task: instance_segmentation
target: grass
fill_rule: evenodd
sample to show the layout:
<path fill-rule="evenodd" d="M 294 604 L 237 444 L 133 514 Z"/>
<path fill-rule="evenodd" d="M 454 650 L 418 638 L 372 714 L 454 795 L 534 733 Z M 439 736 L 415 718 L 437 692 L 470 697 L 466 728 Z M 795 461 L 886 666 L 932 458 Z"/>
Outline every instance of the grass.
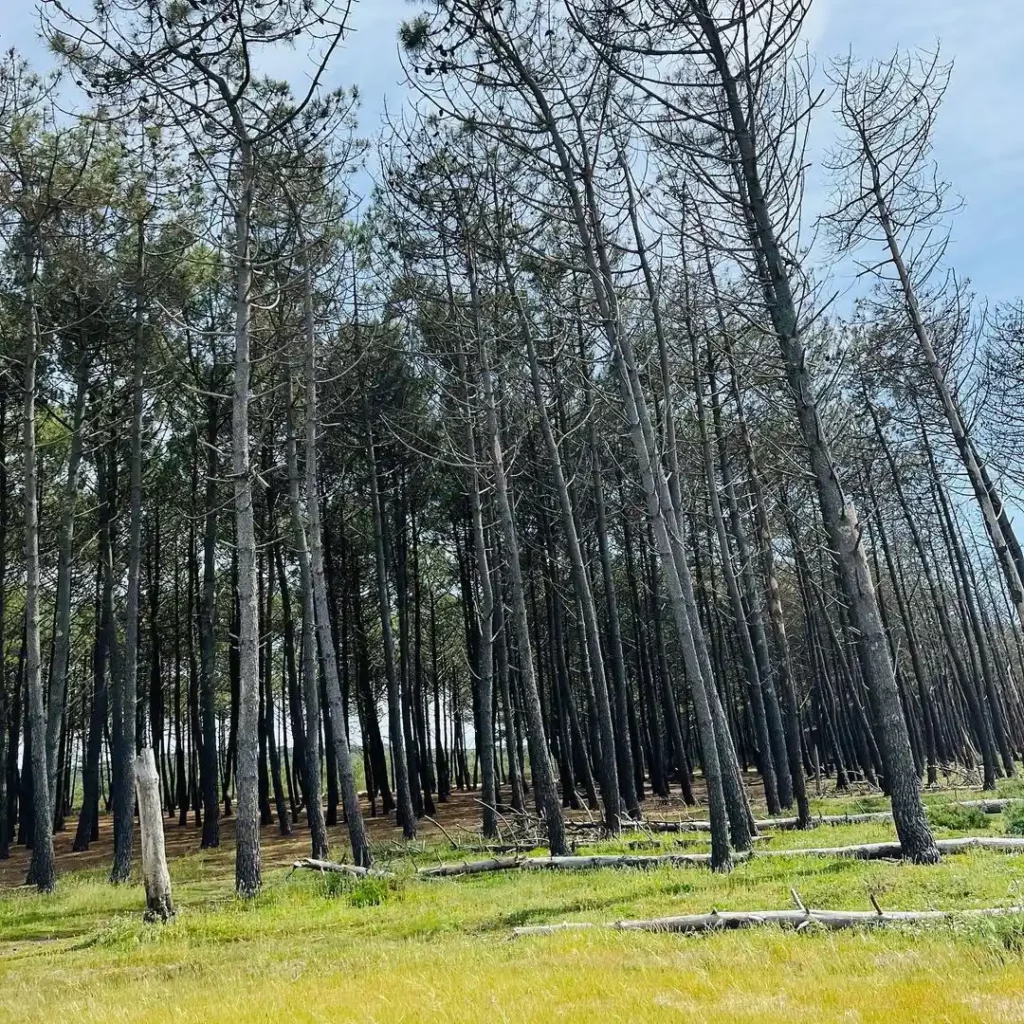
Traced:
<path fill-rule="evenodd" d="M 179 918 L 165 927 L 143 925 L 141 885 L 111 888 L 100 869 L 65 874 L 55 895 L 43 898 L 23 889 L 0 893 L 0 1021 L 144 1022 L 169 1021 L 627 1021 L 699 1019 L 702 1023 L 758 1021 L 1024 1021 L 1024 921 L 1015 917 L 882 932 L 795 933 L 766 929 L 693 937 L 594 930 L 512 940 L 514 925 L 572 920 L 605 921 L 703 911 L 791 906 L 791 887 L 812 907 L 869 909 L 872 895 L 886 909 L 964 908 L 1018 903 L 1022 861 L 1017 857 L 975 850 L 928 867 L 804 857 L 754 860 L 721 877 L 701 868 L 506 873 L 427 881 L 411 877 L 413 867 L 452 853 L 426 843 L 415 856 L 393 859 L 396 879 L 354 880 L 271 867 L 261 897 L 247 904 L 231 896 L 231 851 L 179 856 L 170 864 Z M 776 848 L 857 843 L 893 838 L 892 825 L 876 822 L 778 834 L 768 842 Z M 946 797 L 933 800 L 932 816 L 939 836 L 975 831 L 975 823 L 957 815 Z M 705 849 L 706 836 L 660 836 L 649 850 Z M 990 835 L 1004 832 L 1003 814 L 987 820 Z M 635 837 L 600 847 L 626 851 Z"/>

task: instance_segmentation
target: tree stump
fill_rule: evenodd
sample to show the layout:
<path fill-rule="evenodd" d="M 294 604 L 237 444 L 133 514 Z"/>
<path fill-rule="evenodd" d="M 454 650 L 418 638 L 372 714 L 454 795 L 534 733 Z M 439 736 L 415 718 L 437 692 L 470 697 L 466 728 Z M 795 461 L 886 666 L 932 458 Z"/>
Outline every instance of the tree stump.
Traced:
<path fill-rule="evenodd" d="M 146 746 L 136 758 L 135 775 L 141 836 L 143 876 L 146 894 L 146 908 L 144 919 L 148 922 L 160 921 L 165 922 L 175 916 L 171 895 L 171 884 L 166 861 L 159 777 L 157 771 L 153 749 Z"/>

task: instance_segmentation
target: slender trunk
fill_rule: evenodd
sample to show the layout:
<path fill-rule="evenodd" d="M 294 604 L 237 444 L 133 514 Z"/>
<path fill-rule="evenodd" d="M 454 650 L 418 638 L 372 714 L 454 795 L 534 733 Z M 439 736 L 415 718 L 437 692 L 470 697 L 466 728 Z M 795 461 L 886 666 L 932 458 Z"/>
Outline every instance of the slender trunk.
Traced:
<path fill-rule="evenodd" d="M 1000 495 L 962 415 L 958 401 L 950 389 L 945 370 L 940 363 L 910 275 L 897 234 L 898 229 L 883 195 L 882 170 L 868 138 L 862 130 L 860 138 L 871 176 L 875 215 L 884 233 L 890 259 L 896 271 L 910 325 L 919 345 L 961 460 L 965 468 L 988 533 L 1004 575 L 1009 592 L 1022 626 L 1024 626 L 1024 555 Z"/>
<path fill-rule="evenodd" d="M 759 159 L 740 92 L 716 24 L 703 0 L 696 14 L 720 82 L 739 162 L 738 167 L 751 241 L 763 273 L 762 285 L 766 307 L 778 340 L 803 439 L 816 485 L 823 519 L 858 641 L 858 656 L 876 714 L 895 823 L 905 856 L 917 862 L 933 862 L 939 859 L 920 794 L 920 780 L 915 770 L 908 733 L 864 547 L 856 508 L 839 481 L 827 435 L 822 426 L 810 366 L 799 329 L 797 308 L 786 263 L 778 241 L 770 207 L 763 191 Z"/>
<path fill-rule="evenodd" d="M 373 517 L 377 599 L 383 639 L 389 720 L 389 738 L 392 746 L 395 787 L 397 791 L 397 820 L 406 839 L 414 839 L 418 830 L 413 807 L 404 737 L 400 684 L 396 668 L 392 617 L 386 567 L 383 513 L 379 489 L 374 439 L 370 423 L 370 414 L 368 403 L 365 410 L 367 433 L 367 453 L 370 482 L 370 498 Z"/>
<path fill-rule="evenodd" d="M 582 654 L 588 659 L 593 685 L 600 740 L 600 752 L 598 776 L 606 826 L 609 831 L 617 833 L 620 827 L 621 803 L 617 774 L 616 745 L 596 609 L 590 580 L 578 535 L 572 503 L 559 449 L 547 411 L 547 401 L 544 393 L 537 350 L 530 324 L 514 286 L 511 270 L 506 259 L 504 268 L 507 282 L 515 295 L 520 331 L 526 347 L 535 404 L 561 514 L 563 530 L 576 597 L 582 610 L 586 650 Z"/>
<path fill-rule="evenodd" d="M 289 365 L 286 416 L 286 458 L 289 484 L 288 495 L 293 549 L 299 568 L 299 589 L 302 616 L 300 638 L 300 674 L 305 715 L 306 753 L 305 769 L 308 789 L 307 820 L 310 832 L 313 859 L 325 859 L 329 847 L 322 803 L 321 763 L 318 738 L 321 726 L 319 667 L 316 648 L 316 617 L 312 576 L 305 518 L 302 502 L 293 413 L 294 400 L 290 367 Z"/>
<path fill-rule="evenodd" d="M 533 783 L 536 796 L 546 822 L 549 847 L 552 855 L 564 855 L 569 851 L 544 728 L 543 711 L 535 672 L 534 653 L 531 645 L 517 529 L 513 516 L 510 490 L 506 474 L 491 371 L 485 339 L 479 338 L 480 373 L 484 406 L 487 438 L 494 481 L 498 517 L 508 564 L 513 625 L 516 634 L 520 665 L 520 676 L 524 699 Z"/>
<path fill-rule="evenodd" d="M 217 611 L 216 588 L 216 559 L 219 495 L 216 481 L 219 463 L 217 444 L 221 404 L 213 393 L 216 374 L 211 372 L 207 411 L 206 458 L 204 498 L 205 512 L 203 536 L 203 572 L 198 629 L 200 645 L 199 672 L 199 701 L 201 740 L 199 755 L 199 784 L 202 794 L 202 826 L 201 849 L 216 848 L 220 843 L 220 807 L 218 795 L 218 755 L 215 699 L 216 619 Z"/>
<path fill-rule="evenodd" d="M 234 386 L 232 409 L 232 471 L 235 504 L 239 618 L 238 641 L 239 677 L 239 715 L 237 741 L 237 793 L 235 881 L 237 893 L 244 897 L 255 897 L 261 886 L 261 870 L 258 793 L 258 610 L 256 606 L 256 547 L 249 437 L 250 373 L 251 369 L 250 334 L 252 270 L 249 233 L 255 173 L 253 147 L 247 138 L 239 143 L 240 192 L 235 211 L 235 285 Z"/>
<path fill-rule="evenodd" d="M 124 669 L 114 713 L 120 720 L 119 739 L 115 752 L 118 769 L 115 778 L 113 807 L 114 829 L 114 855 L 110 878 L 113 883 L 127 882 L 131 871 L 135 798 L 134 773 L 136 753 L 137 711 L 137 684 L 139 653 L 139 624 L 142 541 L 142 443 L 147 333 L 142 285 L 144 270 L 144 222 L 139 222 L 136 242 L 138 249 L 136 272 L 138 276 L 135 304 L 132 417 L 130 433 L 130 494 L 127 587 L 124 634 Z"/>
<path fill-rule="evenodd" d="M 84 447 L 84 424 L 86 400 L 89 388 L 89 360 L 83 343 L 79 361 L 73 410 L 71 442 L 64 490 L 58 554 L 58 569 L 53 657 L 50 674 L 47 713 L 46 748 L 51 814 L 56 814 L 56 770 L 57 738 L 63 726 L 70 650 L 71 602 L 74 530 L 79 471 Z"/>
<path fill-rule="evenodd" d="M 311 274 L 307 255 L 303 265 L 305 411 L 306 415 L 305 459 L 305 503 L 309 534 L 310 566 L 316 628 L 321 661 L 323 665 L 337 770 L 354 863 L 367 869 L 372 863 L 370 847 L 360 806 L 348 736 L 348 729 L 341 688 L 326 578 L 319 491 L 318 452 L 318 434 L 320 427 L 317 381 L 316 343 Z"/>
<path fill-rule="evenodd" d="M 691 330 L 689 338 L 695 381 L 696 406 L 711 510 L 719 546 L 723 573 L 733 613 L 734 627 L 738 636 L 750 700 L 751 714 L 757 735 L 757 759 L 761 771 L 768 814 L 778 814 L 781 809 L 776 772 L 776 752 L 771 741 L 760 672 L 756 659 L 747 617 L 734 567 L 719 495 L 712 444 L 707 426 L 702 386 L 697 378 L 700 363 L 695 335 Z M 712 391 L 712 402 L 717 416 L 717 385 L 709 357 L 708 368 Z"/>
<path fill-rule="evenodd" d="M 25 597 L 25 672 L 27 696 L 27 716 L 31 738 L 31 760 L 33 819 L 32 824 L 32 852 L 27 884 L 34 884 L 40 892 L 50 892 L 55 888 L 56 880 L 51 826 L 50 795 L 47 778 L 46 725 L 40 652 L 39 617 L 40 581 L 37 460 L 35 411 L 37 365 L 40 352 L 40 334 L 34 292 L 36 265 L 35 252 L 29 252 L 26 287 L 28 320 L 23 369 L 24 545 L 26 572 Z"/>

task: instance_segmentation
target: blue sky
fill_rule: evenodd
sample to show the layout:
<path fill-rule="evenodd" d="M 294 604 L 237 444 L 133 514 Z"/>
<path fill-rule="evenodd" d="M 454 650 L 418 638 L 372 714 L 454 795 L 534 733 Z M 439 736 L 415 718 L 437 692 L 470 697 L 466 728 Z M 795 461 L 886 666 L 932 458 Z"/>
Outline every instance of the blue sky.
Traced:
<path fill-rule="evenodd" d="M 1024 46 L 1024 5 L 1021 0 L 815 0 L 805 36 L 820 64 L 849 50 L 861 57 L 887 57 L 895 47 L 932 46 L 939 40 L 945 57 L 955 60 L 954 74 L 940 120 L 935 152 L 943 174 L 965 200 L 966 208 L 954 221 L 950 261 L 961 276 L 970 276 L 979 295 L 1002 301 L 1024 292 L 1019 276 L 1019 237 L 1024 227 L 1024 133 L 1019 128 L 1024 76 L 1018 69 Z M 335 61 L 332 84 L 358 84 L 362 95 L 361 131 L 368 136 L 378 130 L 385 105 L 396 111 L 405 100 L 395 38 L 399 23 L 416 12 L 416 5 L 403 0 L 356 0 L 352 20 L 354 31 L 346 51 Z M 40 66 L 49 60 L 37 38 L 37 19 L 32 2 L 9 2 L 0 25 L 0 47 L 14 46 Z M 831 135 L 826 123 L 815 132 L 822 142 Z"/>

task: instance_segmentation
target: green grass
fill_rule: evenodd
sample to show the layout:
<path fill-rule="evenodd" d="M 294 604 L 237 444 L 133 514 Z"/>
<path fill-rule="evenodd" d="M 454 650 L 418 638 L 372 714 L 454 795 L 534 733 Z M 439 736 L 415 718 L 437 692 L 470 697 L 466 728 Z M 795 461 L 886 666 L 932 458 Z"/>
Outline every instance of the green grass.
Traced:
<path fill-rule="evenodd" d="M 178 919 L 166 926 L 143 925 L 141 885 L 111 888 L 100 870 L 65 875 L 51 898 L 16 889 L 0 894 L 0 1020 L 88 1023 L 104 1021 L 582 1021 L 699 1020 L 703 1023 L 783 1021 L 1024 1021 L 1024 919 L 952 922 L 914 930 L 792 933 L 769 929 L 691 937 L 596 930 L 512 939 L 515 925 L 575 920 L 598 921 L 709 911 L 792 906 L 791 887 L 810 907 L 870 909 L 872 896 L 885 909 L 966 908 L 1020 903 L 1021 858 L 971 850 L 930 867 L 807 857 L 755 859 L 722 876 L 700 868 L 505 873 L 433 880 L 412 878 L 412 868 L 454 854 L 424 843 L 413 856 L 392 860 L 396 878 L 359 880 L 276 869 L 267 872 L 263 894 L 250 904 L 233 898 L 228 851 L 179 857 L 171 865 Z M 847 844 L 893 838 L 892 825 L 875 822 L 778 834 L 766 842 L 775 848 Z M 935 800 L 932 815 L 939 836 L 976 831 L 975 823 Z M 706 837 L 663 835 L 642 852 L 706 848 Z M 644 837 L 627 837 L 599 849 L 625 851 Z M 987 832 L 1003 832 L 1003 815 L 992 815 Z"/>

